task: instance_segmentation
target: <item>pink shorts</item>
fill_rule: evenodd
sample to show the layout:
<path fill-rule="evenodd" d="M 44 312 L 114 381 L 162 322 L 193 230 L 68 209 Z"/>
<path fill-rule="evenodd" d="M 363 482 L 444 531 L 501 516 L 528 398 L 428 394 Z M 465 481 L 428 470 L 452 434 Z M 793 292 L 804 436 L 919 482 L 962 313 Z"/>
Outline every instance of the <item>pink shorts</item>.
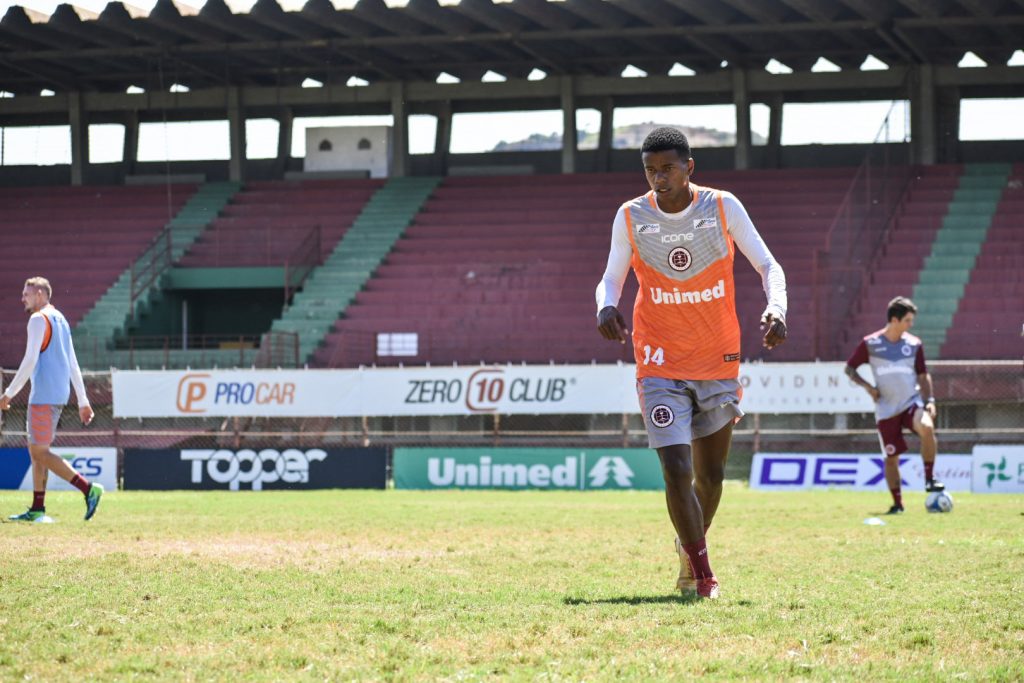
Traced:
<path fill-rule="evenodd" d="M 30 445 L 49 445 L 53 443 L 56 434 L 56 430 L 63 407 L 62 405 L 28 405 L 27 424 L 28 441 Z"/>
<path fill-rule="evenodd" d="M 898 414 L 878 422 L 877 427 L 882 448 L 885 455 L 891 457 L 897 456 L 909 450 L 902 433 L 904 428 L 913 432 L 914 414 L 922 407 L 915 404 Z"/>

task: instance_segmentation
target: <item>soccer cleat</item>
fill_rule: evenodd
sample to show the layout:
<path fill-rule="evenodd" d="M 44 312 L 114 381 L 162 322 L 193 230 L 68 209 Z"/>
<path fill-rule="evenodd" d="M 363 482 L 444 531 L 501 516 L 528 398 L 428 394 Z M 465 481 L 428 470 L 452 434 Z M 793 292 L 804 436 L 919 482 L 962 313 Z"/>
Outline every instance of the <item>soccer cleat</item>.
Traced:
<path fill-rule="evenodd" d="M 680 560 L 680 570 L 676 584 L 677 590 L 681 591 L 684 595 L 689 594 L 694 594 L 697 590 L 697 583 L 689 559 L 682 546 L 680 539 L 676 536 L 675 541 L 675 547 Z"/>
<path fill-rule="evenodd" d="M 20 522 L 41 523 L 53 523 L 53 519 L 45 514 L 45 510 L 37 510 L 28 509 L 22 514 L 9 516 L 7 520 Z"/>
<path fill-rule="evenodd" d="M 92 483 L 86 496 L 86 512 L 84 517 L 85 521 L 91 519 L 95 513 L 101 498 L 104 492 L 104 488 L 99 483 Z"/>
<path fill-rule="evenodd" d="M 719 584 L 717 580 L 714 576 L 708 577 L 696 580 L 696 593 L 698 597 L 708 599 L 717 599 L 719 596 Z"/>
<path fill-rule="evenodd" d="M 888 511 L 886 514 L 891 515 L 901 514 L 904 512 L 904 508 L 902 505 L 898 505 L 894 504 Z"/>
<path fill-rule="evenodd" d="M 941 482 L 934 479 L 926 481 L 926 492 L 936 492 L 945 490 L 945 485 Z"/>

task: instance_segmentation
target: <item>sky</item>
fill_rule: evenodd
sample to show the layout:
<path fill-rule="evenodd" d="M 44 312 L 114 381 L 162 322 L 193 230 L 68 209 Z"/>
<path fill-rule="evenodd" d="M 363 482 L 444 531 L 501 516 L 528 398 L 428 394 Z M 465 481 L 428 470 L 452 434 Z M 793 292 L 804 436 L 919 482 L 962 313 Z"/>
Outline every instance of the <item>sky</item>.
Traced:
<path fill-rule="evenodd" d="M 789 145 L 872 142 L 889 114 L 890 125 L 884 132 L 890 140 L 903 140 L 908 134 L 905 102 L 875 101 L 870 102 L 786 104 L 783 113 L 782 144 Z M 499 143 L 524 139 L 535 133 L 561 135 L 562 116 L 559 110 L 546 111 L 457 114 L 453 121 L 451 153 L 486 152 Z M 227 121 L 204 121 L 173 124 L 145 124 L 140 128 L 139 160 L 149 161 L 229 158 Z M 1004 100 L 964 100 L 961 109 L 961 140 L 1024 139 L 1024 98 Z M 66 127 L 1 129 L 2 165 L 68 163 L 70 158 L 70 131 Z M 709 128 L 735 133 L 735 112 L 732 104 L 687 107 L 616 108 L 612 126 L 651 122 Z M 120 125 L 90 125 L 90 162 L 97 163 L 120 161 L 124 130 Z M 292 157 L 304 157 L 306 127 L 338 125 L 391 125 L 391 116 L 297 119 L 293 131 Z M 247 125 L 248 158 L 276 157 L 278 124 L 275 120 L 248 120 Z M 436 120 L 432 116 L 411 116 L 408 124 L 411 154 L 433 153 Z M 0 17 L 13 3 L 50 15 L 60 3 L 56 0 L 0 0 Z M 769 107 L 755 103 L 751 108 L 751 129 L 766 139 L 768 133 Z M 597 132 L 601 122 L 597 110 L 578 110 L 576 127 L 582 132 Z M 80 0 L 74 5 L 99 13 L 107 0 Z M 235 12 L 246 12 L 256 0 L 226 0 Z M 967 53 L 960 64 L 965 69 L 985 66 L 973 53 Z M 300 9 L 306 0 L 278 0 L 286 11 Z M 788 67 L 773 60 L 765 68 L 771 73 L 788 73 Z M 861 68 L 867 70 L 888 68 L 871 56 Z M 838 67 L 821 59 L 812 71 L 835 71 Z M 133 0 L 130 4 L 149 11 L 157 0 Z M 1024 67 L 1024 52 L 1018 50 L 1008 64 Z M 679 64 L 670 74 L 683 78 L 691 71 Z M 200 9 L 204 0 L 176 0 L 181 4 Z M 631 67 L 622 72 L 624 77 L 642 77 L 644 73 Z M 350 7 L 356 0 L 332 0 L 337 8 Z M 485 79 L 501 80 L 502 76 L 490 73 Z M 544 78 L 543 72 L 534 72 L 532 79 Z M 385 0 L 391 7 L 405 2 Z"/>

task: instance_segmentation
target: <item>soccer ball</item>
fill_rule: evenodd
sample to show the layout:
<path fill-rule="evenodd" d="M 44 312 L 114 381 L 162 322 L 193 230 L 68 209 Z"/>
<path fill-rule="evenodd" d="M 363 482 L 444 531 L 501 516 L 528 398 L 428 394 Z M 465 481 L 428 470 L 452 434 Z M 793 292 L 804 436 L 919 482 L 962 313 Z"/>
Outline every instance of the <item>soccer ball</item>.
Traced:
<path fill-rule="evenodd" d="M 931 492 L 926 498 L 925 505 L 926 510 L 930 513 L 940 513 L 951 512 L 953 508 L 953 499 L 951 495 L 945 491 Z"/>

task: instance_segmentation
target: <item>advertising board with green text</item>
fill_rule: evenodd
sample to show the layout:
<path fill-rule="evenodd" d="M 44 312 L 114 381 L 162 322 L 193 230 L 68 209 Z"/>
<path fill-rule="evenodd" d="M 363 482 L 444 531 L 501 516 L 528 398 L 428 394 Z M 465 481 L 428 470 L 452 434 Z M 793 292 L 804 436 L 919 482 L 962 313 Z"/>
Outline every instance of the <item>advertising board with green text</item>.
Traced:
<path fill-rule="evenodd" d="M 395 448 L 393 462 L 393 476 L 396 489 L 497 489 L 656 490 L 664 487 L 659 460 L 654 451 L 646 449 L 498 448 Z"/>

